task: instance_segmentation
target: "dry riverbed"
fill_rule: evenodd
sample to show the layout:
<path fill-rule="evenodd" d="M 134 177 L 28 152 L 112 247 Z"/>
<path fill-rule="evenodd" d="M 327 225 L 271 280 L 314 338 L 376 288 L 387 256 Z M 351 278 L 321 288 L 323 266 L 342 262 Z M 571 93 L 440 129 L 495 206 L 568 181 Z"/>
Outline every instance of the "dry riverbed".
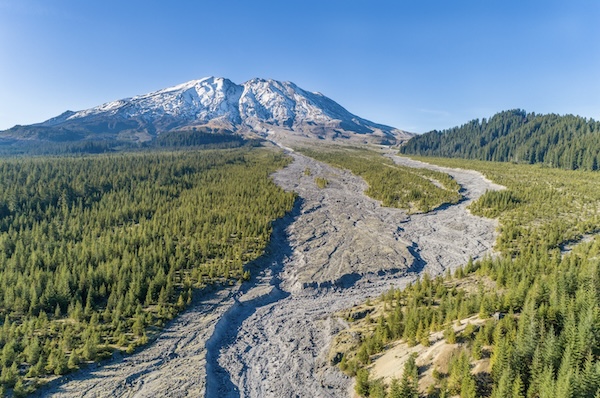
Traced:
<path fill-rule="evenodd" d="M 173 397 L 196 396 L 219 397 L 343 397 L 349 394 L 351 381 L 328 362 L 328 346 L 335 334 L 347 326 L 333 314 L 379 294 L 391 287 L 402 286 L 424 271 L 436 274 L 466 263 L 470 257 L 477 258 L 491 252 L 496 235 L 496 221 L 472 216 L 465 207 L 488 189 L 500 189 L 477 172 L 429 166 L 389 154 L 394 161 L 414 167 L 431 167 L 451 174 L 463 188 L 465 199 L 459 204 L 442 208 L 428 214 L 408 216 L 401 210 L 382 207 L 363 193 L 366 188 L 364 181 L 348 172 L 331 167 L 291 151 L 295 162 L 274 174 L 274 181 L 285 189 L 297 192 L 299 197 L 293 212 L 277 222 L 267 254 L 250 266 L 253 276 L 250 282 L 198 297 L 192 307 L 166 327 L 163 333 L 149 347 L 125 359 L 117 358 L 101 366 L 81 371 L 54 382 L 39 393 L 44 396 L 71 397 L 87 396 L 92 397 Z M 329 184 L 324 188 L 318 188 L 315 177 L 325 178 Z"/>

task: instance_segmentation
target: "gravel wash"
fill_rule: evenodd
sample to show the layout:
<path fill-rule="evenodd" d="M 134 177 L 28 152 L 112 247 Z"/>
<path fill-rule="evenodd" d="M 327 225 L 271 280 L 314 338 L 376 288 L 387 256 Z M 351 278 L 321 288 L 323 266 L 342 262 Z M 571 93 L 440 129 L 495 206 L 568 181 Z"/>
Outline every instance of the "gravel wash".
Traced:
<path fill-rule="evenodd" d="M 397 163 L 413 167 L 427 167 L 450 173 L 462 187 L 465 199 L 456 205 L 446 206 L 427 214 L 408 215 L 402 210 L 381 207 L 379 203 L 363 194 L 367 186 L 361 178 L 286 149 L 295 161 L 273 175 L 274 181 L 283 188 L 299 193 L 296 205 L 290 214 L 275 223 L 272 239 L 265 255 L 248 266 L 252 273 L 251 281 L 221 290 L 199 294 L 191 307 L 169 324 L 154 342 L 136 354 L 76 372 L 53 382 L 39 392 L 39 396 L 74 397 L 310 397 L 345 397 L 351 394 L 351 380 L 329 363 L 328 350 L 333 337 L 347 325 L 333 313 L 379 295 L 391 287 L 402 287 L 424 271 L 434 275 L 467 263 L 469 257 L 476 259 L 492 252 L 498 221 L 472 216 L 465 207 L 488 189 L 502 189 L 474 171 L 443 168 L 399 157 L 390 151 L 386 154 Z M 325 178 L 329 184 L 324 188 L 317 188 L 315 177 Z"/>

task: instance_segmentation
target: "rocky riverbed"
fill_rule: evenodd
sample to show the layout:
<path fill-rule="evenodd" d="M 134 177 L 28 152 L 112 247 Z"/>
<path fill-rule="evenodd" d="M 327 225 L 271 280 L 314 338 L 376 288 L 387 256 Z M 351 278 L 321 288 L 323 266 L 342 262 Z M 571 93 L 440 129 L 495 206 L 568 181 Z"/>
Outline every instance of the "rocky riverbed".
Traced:
<path fill-rule="evenodd" d="M 431 167 L 451 174 L 462 187 L 465 199 L 456 205 L 446 206 L 427 214 L 407 215 L 402 210 L 385 208 L 363 193 L 367 186 L 364 181 L 348 172 L 331 167 L 287 149 L 295 162 L 274 174 L 274 181 L 285 189 L 297 192 L 299 197 L 293 212 L 277 222 L 267 254 L 250 266 L 253 276 L 250 282 L 215 292 L 206 292 L 196 298 L 192 307 L 168 325 L 158 339 L 145 349 L 127 358 L 117 358 L 100 366 L 83 370 L 55 381 L 39 393 L 44 396 L 71 397 L 182 397 L 187 396 L 230 397 L 343 397 L 349 395 L 352 381 L 330 364 L 327 355 L 329 343 L 338 331 L 346 326 L 333 313 L 380 294 L 391 287 L 403 286 L 422 272 L 439 273 L 491 252 L 496 235 L 497 221 L 472 216 L 465 207 L 488 189 L 501 189 L 474 171 L 442 168 L 388 154 L 395 162 L 413 167 Z M 318 188 L 315 177 L 325 178 L 329 184 L 324 188 Z"/>

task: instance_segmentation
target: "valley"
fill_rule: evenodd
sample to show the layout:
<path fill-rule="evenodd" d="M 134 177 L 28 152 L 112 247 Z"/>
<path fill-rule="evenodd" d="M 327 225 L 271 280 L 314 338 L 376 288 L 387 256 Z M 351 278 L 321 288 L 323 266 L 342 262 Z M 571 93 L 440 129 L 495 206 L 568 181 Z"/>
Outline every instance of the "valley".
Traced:
<path fill-rule="evenodd" d="M 0 290 L 0 398 L 600 398 L 600 55 L 600 2 L 434 2 L 262 1 L 102 2 L 84 1 L 0 0 Z"/>
<path fill-rule="evenodd" d="M 600 370 L 597 360 L 597 327 L 598 257 L 600 242 L 597 238 L 599 193 L 597 173 L 554 169 L 536 165 L 511 164 L 440 158 L 423 158 L 424 161 L 447 167 L 479 170 L 488 178 L 502 183 L 507 189 L 486 192 L 468 207 L 473 214 L 498 218 L 501 230 L 495 246 L 498 255 L 469 262 L 455 271 L 432 279 L 426 275 L 404 289 L 388 290 L 377 299 L 341 312 L 339 316 L 351 323 L 350 329 L 338 335 L 332 349 L 340 361 L 339 368 L 356 379 L 355 394 L 372 397 L 425 396 L 434 397 L 459 395 L 464 398 L 487 397 L 591 397 L 597 395 Z"/>
<path fill-rule="evenodd" d="M 256 78 L 239 85 L 227 79 L 210 77 L 75 112 L 68 111 L 47 121 L 0 131 L 0 154 L 9 156 L 0 162 L 0 309 L 2 316 L 0 390 L 16 396 L 103 397 L 197 396 L 218 397 L 345 396 L 354 394 L 376 398 L 423 395 L 475 397 L 572 396 L 586 398 L 597 391 L 599 376 L 597 270 L 600 190 L 597 172 L 597 122 L 576 116 L 539 115 L 515 109 L 446 130 L 418 135 L 360 118 L 322 94 L 301 89 L 293 83 Z M 403 373 L 385 371 L 405 366 Z M 408 351 L 421 355 L 417 363 Z"/>
<path fill-rule="evenodd" d="M 337 397 L 350 395 L 352 381 L 331 364 L 327 348 L 334 336 L 347 325 L 335 316 L 335 312 L 380 295 L 391 287 L 402 287 L 423 272 L 438 274 L 466 263 L 470 257 L 477 259 L 491 252 L 496 236 L 497 221 L 471 215 L 466 207 L 488 189 L 501 189 L 476 172 L 435 167 L 439 171 L 448 172 L 463 188 L 464 200 L 455 205 L 446 206 L 429 213 L 408 215 L 403 210 L 384 207 L 364 194 L 367 186 L 361 178 L 292 151 L 293 162 L 273 175 L 274 182 L 286 190 L 297 192 L 298 198 L 293 211 L 275 224 L 273 234 L 265 255 L 250 265 L 252 277 L 249 282 L 216 292 L 207 292 L 195 297 L 192 306 L 168 325 L 155 342 L 136 354 L 71 374 L 41 390 L 42 396 L 75 397 L 85 391 L 87 396 L 97 397 L 120 396 L 187 396 L 185 391 L 197 396 L 249 397 L 314 396 Z M 431 166 L 390 155 L 391 159 L 411 167 Z M 326 178 L 327 187 L 318 188 L 315 177 Z"/>

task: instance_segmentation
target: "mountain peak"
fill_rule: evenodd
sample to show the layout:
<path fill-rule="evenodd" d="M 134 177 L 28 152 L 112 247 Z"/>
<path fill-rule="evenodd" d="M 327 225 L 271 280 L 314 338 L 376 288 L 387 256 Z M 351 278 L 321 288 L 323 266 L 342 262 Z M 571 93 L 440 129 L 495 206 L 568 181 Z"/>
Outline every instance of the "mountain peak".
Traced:
<path fill-rule="evenodd" d="M 319 93 L 305 91 L 292 82 L 258 78 L 251 79 L 239 85 L 226 78 L 210 76 L 145 94 L 110 102 L 88 109 L 75 112 L 68 112 L 33 126 L 17 126 L 2 133 L 1 136 L 16 138 L 23 136 L 35 139 L 36 134 L 33 130 L 47 130 L 40 136 L 51 137 L 54 130 L 74 132 L 77 137 L 92 138 L 113 138 L 137 141 L 150 140 L 164 132 L 201 126 L 222 127 L 243 134 L 286 134 L 304 136 L 310 138 L 354 138 L 392 142 L 403 141 L 411 136 L 407 133 L 388 126 L 376 124 L 352 114 L 334 101 Z"/>

